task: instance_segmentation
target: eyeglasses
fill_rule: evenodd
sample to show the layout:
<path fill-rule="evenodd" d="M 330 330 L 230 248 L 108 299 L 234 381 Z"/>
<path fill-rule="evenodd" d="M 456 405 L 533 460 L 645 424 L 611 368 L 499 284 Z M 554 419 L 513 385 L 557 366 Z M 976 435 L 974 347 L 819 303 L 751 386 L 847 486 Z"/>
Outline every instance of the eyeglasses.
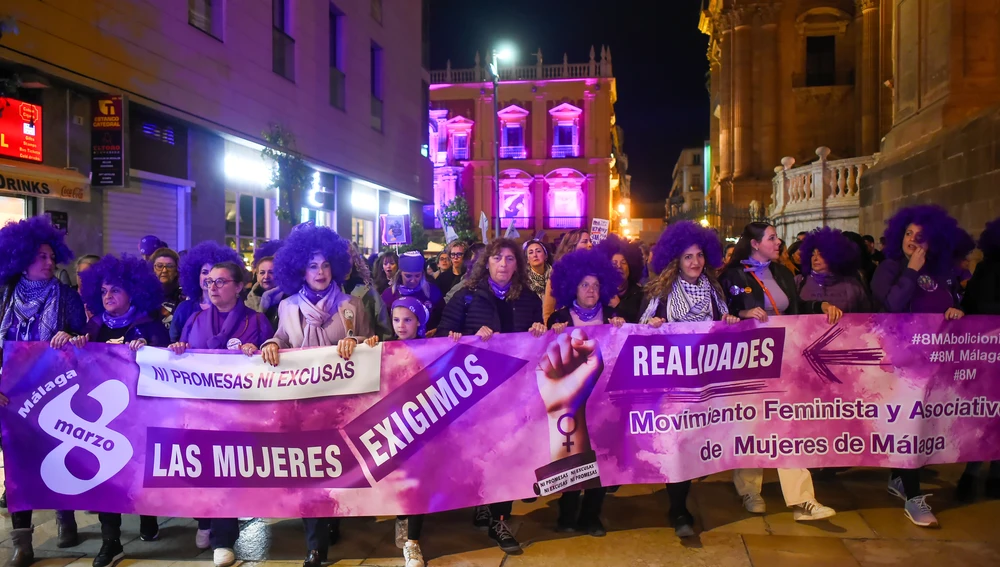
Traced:
<path fill-rule="evenodd" d="M 214 287 L 218 287 L 220 288 L 230 283 L 234 282 L 234 280 L 230 279 L 219 278 L 214 280 L 212 279 L 208 279 L 204 280 L 204 288 L 207 289 Z"/>
<path fill-rule="evenodd" d="M 450 257 L 454 259 L 464 257 L 464 253 L 449 253 Z"/>
<path fill-rule="evenodd" d="M 171 263 L 171 264 L 157 263 L 153 265 L 154 271 L 176 270 L 176 265 Z"/>

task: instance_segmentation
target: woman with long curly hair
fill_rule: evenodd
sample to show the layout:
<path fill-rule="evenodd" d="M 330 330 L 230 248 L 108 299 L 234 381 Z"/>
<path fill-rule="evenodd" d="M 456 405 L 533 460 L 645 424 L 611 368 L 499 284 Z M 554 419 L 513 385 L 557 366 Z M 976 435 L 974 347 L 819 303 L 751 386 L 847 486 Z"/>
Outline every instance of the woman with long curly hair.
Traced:
<path fill-rule="evenodd" d="M 871 286 L 874 300 L 884 313 L 929 313 L 942 314 L 945 320 L 957 320 L 965 315 L 960 306 L 961 289 L 955 274 L 955 250 L 960 241 L 960 229 L 956 221 L 943 208 L 932 205 L 918 205 L 901 209 L 886 222 L 884 254 L 887 258 L 876 267 Z M 904 501 L 904 513 L 911 522 L 922 527 L 938 526 L 938 522 L 920 489 L 919 469 L 892 469 L 888 487 L 888 492 Z"/>
<path fill-rule="evenodd" d="M 597 248 L 611 260 L 614 266 L 622 274 L 622 280 L 610 302 L 610 306 L 616 309 L 617 313 L 629 323 L 638 323 L 641 314 L 640 310 L 643 299 L 643 290 L 639 282 L 642 276 L 643 263 L 642 252 L 638 245 L 626 241 L 616 235 L 612 234 L 598 244 Z"/>
<path fill-rule="evenodd" d="M 92 316 L 83 335 L 72 338 L 70 343 L 81 349 L 89 342 L 127 344 L 133 352 L 144 346 L 165 347 L 169 341 L 167 330 L 160 320 L 152 318 L 149 314 L 158 312 L 163 302 L 161 282 L 146 261 L 131 255 L 116 256 L 108 255 L 80 275 L 82 297 Z M 94 567 L 105 567 L 124 559 L 124 551 L 121 541 L 121 514 L 103 512 L 98 514 L 101 526 L 102 544 L 93 562 Z M 158 522 L 155 516 L 141 515 L 140 520 L 140 540 L 153 542 L 158 536 Z M 155 252 L 151 257 L 155 261 L 158 257 Z"/>
<path fill-rule="evenodd" d="M 278 284 L 288 296 L 279 306 L 279 326 L 272 339 L 266 341 L 261 349 L 262 360 L 275 367 L 280 363 L 280 349 L 331 346 L 338 346 L 344 338 L 356 342 L 373 334 L 373 329 L 366 310 L 361 300 L 343 291 L 341 285 L 352 271 L 353 265 L 348 243 L 329 228 L 303 224 L 293 230 L 275 257 L 275 271 Z M 306 532 L 307 554 L 303 567 L 317 567 L 326 560 L 328 547 L 339 539 L 339 518 L 309 518 L 303 520 Z"/>
<path fill-rule="evenodd" d="M 720 280 L 728 296 L 730 314 L 743 319 L 755 319 L 763 323 L 775 316 L 814 313 L 824 313 L 830 325 L 836 323 L 843 314 L 833 303 L 801 300 L 792 273 L 778 262 L 780 242 L 773 226 L 763 222 L 753 222 L 746 226 L 737 244 L 730 262 L 725 268 Z M 836 513 L 832 508 L 821 505 L 816 499 L 811 475 L 808 469 L 778 469 L 778 475 L 786 505 L 793 508 L 793 518 L 797 521 L 817 520 L 832 516 Z M 764 469 L 753 469 L 739 469 L 734 471 L 734 482 L 746 509 L 752 513 L 765 513 L 765 503 L 760 494 Z"/>
<path fill-rule="evenodd" d="M 845 313 L 866 313 L 871 311 L 871 303 L 866 288 L 861 282 L 859 271 L 860 261 L 860 252 L 854 244 L 838 230 L 825 227 L 811 232 L 801 241 L 801 267 L 802 281 L 799 291 L 800 298 L 805 301 L 829 302 Z"/>
<path fill-rule="evenodd" d="M 180 282 L 182 290 L 187 298 L 175 308 L 170 329 L 170 343 L 178 342 L 188 318 L 195 313 L 208 308 L 211 304 L 205 291 L 204 283 L 214 265 L 227 262 L 242 264 L 242 260 L 235 250 L 212 241 L 204 241 L 193 247 L 182 257 L 180 265 Z"/>
<path fill-rule="evenodd" d="M 569 327 L 581 327 L 608 324 L 620 327 L 626 322 L 610 304 L 624 279 L 618 270 L 602 251 L 592 250 L 579 250 L 565 254 L 554 268 L 551 286 L 558 308 L 549 318 L 547 325 L 558 335 Z M 608 489 L 602 487 L 563 492 L 560 498 L 556 531 L 567 533 L 579 530 L 598 538 L 607 534 L 600 519 L 601 509 Z"/>
<path fill-rule="evenodd" d="M 564 234 L 553 257 L 553 264 L 558 261 L 565 255 L 573 251 L 586 249 L 587 250 L 591 249 L 592 245 L 590 235 L 590 231 L 586 229 L 578 229 Z M 551 290 L 551 285 L 547 283 L 544 295 L 542 299 L 543 306 L 542 310 L 543 322 L 547 322 L 548 318 L 556 310 L 556 302 Z"/>
<path fill-rule="evenodd" d="M 477 262 L 473 265 L 466 285 L 447 303 L 438 326 L 437 337 L 448 336 L 457 341 L 463 336 L 475 335 L 485 342 L 496 333 L 530 332 L 537 337 L 547 332 L 541 317 L 541 302 L 529 287 L 526 274 L 527 266 L 520 247 L 513 240 L 502 238 L 490 242 Z M 512 501 L 476 507 L 475 527 L 488 529 L 489 536 L 507 553 L 520 552 L 520 546 L 510 530 L 507 521 L 512 511 Z"/>
<path fill-rule="evenodd" d="M 375 272 L 374 281 L 378 294 L 382 294 L 389 286 L 398 269 L 399 256 L 394 250 L 387 250 L 380 255 L 376 261 L 374 267 Z"/>
<path fill-rule="evenodd" d="M 661 235 L 652 253 L 651 263 L 656 276 L 643 286 L 646 293 L 640 322 L 658 328 L 664 323 L 723 321 L 731 325 L 740 322 L 738 318 L 729 314 L 723 290 L 717 278 L 717 269 L 722 263 L 722 250 L 719 240 L 712 231 L 688 220 L 671 224 Z M 679 538 L 694 536 L 694 520 L 686 505 L 691 486 L 691 480 L 666 484 L 670 502 L 669 517 Z"/>
<path fill-rule="evenodd" d="M 48 217 L 39 216 L 8 224 L 0 229 L 0 304 L 0 341 L 48 341 L 53 349 L 62 349 L 73 336 L 83 333 L 86 325 L 85 309 L 79 293 L 58 280 L 55 274 L 55 265 L 70 262 L 75 257 L 64 241 L 65 232 L 54 227 Z M 32 542 L 32 510 L 11 513 L 13 553 L 8 562 L 9 567 L 25 567 L 34 561 Z M 58 511 L 56 515 L 58 530 L 57 546 L 61 548 L 76 546 L 79 541 L 74 513 L 70 511 Z M 0 406 L 6 406 L 10 401 L 0 393 Z"/>
<path fill-rule="evenodd" d="M 979 238 L 977 246 L 983 255 L 965 289 L 962 304 L 962 310 L 971 315 L 1000 315 L 1000 218 L 988 222 Z M 978 490 L 977 486 L 982 466 L 982 462 L 969 462 L 957 485 L 956 497 L 959 501 L 970 502 L 975 500 Z M 988 498 L 1000 498 L 1000 460 L 991 462 L 984 492 Z"/>

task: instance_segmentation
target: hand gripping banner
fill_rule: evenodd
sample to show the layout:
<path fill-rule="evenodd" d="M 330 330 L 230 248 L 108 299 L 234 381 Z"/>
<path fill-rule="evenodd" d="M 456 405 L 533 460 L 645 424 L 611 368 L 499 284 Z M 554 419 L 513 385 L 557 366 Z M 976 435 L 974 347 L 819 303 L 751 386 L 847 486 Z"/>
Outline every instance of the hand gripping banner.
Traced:
<path fill-rule="evenodd" d="M 576 328 L 559 335 L 496 335 L 486 344 L 476 337 L 386 343 L 375 348 L 360 347 L 349 362 L 339 358 L 335 348 L 286 351 L 278 369 L 239 354 L 203 351 L 180 356 L 147 347 L 134 354 L 125 346 L 96 344 L 56 351 L 44 343 L 5 343 L 1 389 L 11 400 L 1 412 L 9 509 L 70 509 L 187 517 L 305 517 L 428 513 L 591 486 L 677 481 L 744 467 L 918 467 L 925 464 L 1000 459 L 1000 317 L 970 317 L 947 323 L 939 315 L 848 315 L 833 327 L 821 316 L 779 317 L 766 324 L 699 324 Z"/>

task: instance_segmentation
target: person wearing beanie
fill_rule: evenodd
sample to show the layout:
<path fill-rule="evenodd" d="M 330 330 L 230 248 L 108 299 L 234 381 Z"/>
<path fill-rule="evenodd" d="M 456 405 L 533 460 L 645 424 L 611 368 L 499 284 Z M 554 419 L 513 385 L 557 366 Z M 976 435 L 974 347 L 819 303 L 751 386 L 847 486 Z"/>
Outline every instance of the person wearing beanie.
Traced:
<path fill-rule="evenodd" d="M 0 228 L 0 304 L 0 341 L 47 341 L 53 349 L 64 349 L 72 337 L 83 333 L 87 322 L 83 302 L 79 293 L 58 280 L 55 275 L 56 264 L 65 264 L 75 257 L 65 243 L 65 232 L 53 226 L 47 216 L 36 216 L 17 222 L 12 222 Z M 24 510 L 10 513 L 12 529 L 10 534 L 13 552 L 8 561 L 8 567 L 26 567 L 34 561 L 32 541 L 32 510 Z M 73 511 L 56 511 L 57 533 L 58 548 L 74 547 L 79 541 L 77 526 Z M 0 407 L 10 403 L 7 397 L 0 393 Z"/>
<path fill-rule="evenodd" d="M 140 240 L 138 247 L 142 259 L 149 261 L 153 253 L 160 248 L 168 248 L 167 244 L 154 235 L 147 235 Z"/>
<path fill-rule="evenodd" d="M 180 259 L 178 254 L 169 248 L 159 248 L 150 255 L 149 262 L 161 286 L 163 301 L 157 311 L 159 318 L 168 330 L 172 322 L 173 314 L 179 304 L 186 299 L 181 289 L 179 281 L 179 271 Z"/>
<path fill-rule="evenodd" d="M 127 344 L 133 352 L 144 346 L 165 347 L 168 342 L 168 332 L 158 317 L 158 311 L 163 302 L 160 281 L 145 260 L 129 255 L 118 257 L 108 255 L 81 275 L 81 294 L 90 312 L 94 314 L 87 326 L 85 333 L 70 340 L 75 347 L 82 348 L 89 342 L 116 344 Z M 121 513 L 99 513 L 102 544 L 93 562 L 93 567 L 105 567 L 124 559 L 124 549 L 121 542 Z M 140 540 L 155 541 L 159 534 L 157 517 L 142 515 L 140 519 Z"/>
<path fill-rule="evenodd" d="M 205 241 L 195 246 L 185 254 L 180 263 L 179 278 L 182 290 L 188 298 L 178 305 L 174 311 L 170 329 L 170 343 L 178 342 L 187 320 L 193 313 L 206 309 L 211 305 L 205 290 L 205 281 L 214 265 L 227 262 L 242 264 L 242 260 L 235 250 L 212 241 Z"/>
<path fill-rule="evenodd" d="M 402 297 L 412 298 L 422 303 L 429 313 L 429 320 L 425 322 L 426 329 L 433 335 L 445 306 L 444 298 L 439 288 L 431 283 L 428 279 L 425 270 L 425 261 L 423 255 L 416 251 L 409 251 L 399 256 L 398 267 L 389 286 L 382 294 L 382 299 L 385 305 L 393 305 L 396 300 Z"/>

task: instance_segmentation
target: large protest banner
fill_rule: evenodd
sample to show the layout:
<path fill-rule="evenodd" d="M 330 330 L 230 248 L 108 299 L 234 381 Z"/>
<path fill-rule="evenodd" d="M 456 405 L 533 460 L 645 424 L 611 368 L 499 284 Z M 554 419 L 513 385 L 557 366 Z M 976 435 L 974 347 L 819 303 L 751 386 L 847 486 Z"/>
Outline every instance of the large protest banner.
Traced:
<path fill-rule="evenodd" d="M 1 415 L 10 509 L 72 509 L 189 517 L 281 517 L 408 514 L 432 512 L 589 486 L 678 481 L 740 467 L 907 466 L 1000 458 L 1000 317 L 969 317 L 950 323 L 935 315 L 848 315 L 834 327 L 821 316 L 779 317 L 766 324 L 699 324 L 579 328 L 558 336 L 496 335 L 487 344 L 474 337 L 386 343 L 372 350 L 361 346 L 349 363 L 339 359 L 334 348 L 285 351 L 278 369 L 238 354 L 204 352 L 179 355 L 145 347 L 136 356 L 124 346 L 95 344 L 55 351 L 43 343 L 5 343 L 1 389 L 11 400 Z"/>

